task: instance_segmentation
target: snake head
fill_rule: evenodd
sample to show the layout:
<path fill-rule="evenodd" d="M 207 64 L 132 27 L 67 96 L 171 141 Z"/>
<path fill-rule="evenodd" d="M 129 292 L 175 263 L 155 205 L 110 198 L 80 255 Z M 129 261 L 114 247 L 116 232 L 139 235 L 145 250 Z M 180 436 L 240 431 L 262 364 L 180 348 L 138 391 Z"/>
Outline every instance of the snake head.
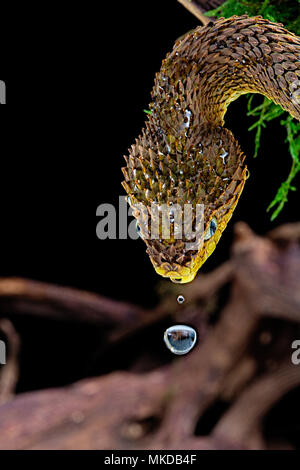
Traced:
<path fill-rule="evenodd" d="M 191 282 L 199 269 L 214 250 L 230 218 L 242 191 L 247 174 L 243 163 L 244 157 L 236 140 L 230 131 L 221 127 L 199 126 L 190 139 L 186 137 L 180 140 L 171 137 L 180 133 L 175 131 L 165 139 L 162 130 L 156 126 L 151 115 L 148 124 L 125 158 L 127 166 L 122 169 L 125 179 L 123 185 L 128 195 L 128 201 L 132 208 L 141 237 L 146 244 L 149 257 L 157 273 L 177 283 Z"/>
<path fill-rule="evenodd" d="M 194 207 L 188 203 L 183 205 L 177 204 L 151 204 L 151 206 L 144 206 L 136 202 L 130 196 L 129 201 L 133 209 L 133 213 L 137 221 L 137 231 L 146 244 L 148 254 L 156 272 L 160 275 L 169 279 L 175 283 L 187 283 L 193 281 L 199 269 L 215 249 L 224 229 L 225 229 L 237 203 L 247 177 L 246 168 L 241 171 L 240 179 L 235 180 L 228 192 L 229 199 L 223 193 L 224 201 L 217 209 L 206 207 L 200 203 Z"/>

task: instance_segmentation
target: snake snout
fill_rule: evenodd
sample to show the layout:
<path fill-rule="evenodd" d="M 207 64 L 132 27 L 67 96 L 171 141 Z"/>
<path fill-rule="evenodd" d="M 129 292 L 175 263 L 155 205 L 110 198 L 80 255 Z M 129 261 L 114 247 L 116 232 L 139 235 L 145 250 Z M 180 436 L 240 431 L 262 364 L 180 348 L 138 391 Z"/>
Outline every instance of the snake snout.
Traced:
<path fill-rule="evenodd" d="M 170 271 L 166 273 L 167 277 L 169 277 L 172 282 L 177 283 L 181 283 L 182 281 L 182 276 L 176 271 Z"/>
<path fill-rule="evenodd" d="M 182 278 L 170 278 L 170 280 L 174 283 L 182 283 Z"/>
<path fill-rule="evenodd" d="M 161 275 L 168 278 L 174 283 L 185 283 L 190 282 L 194 279 L 196 272 L 192 272 L 191 269 L 185 266 L 182 266 L 178 264 L 163 263 L 160 267 L 156 268 L 156 271 Z"/>

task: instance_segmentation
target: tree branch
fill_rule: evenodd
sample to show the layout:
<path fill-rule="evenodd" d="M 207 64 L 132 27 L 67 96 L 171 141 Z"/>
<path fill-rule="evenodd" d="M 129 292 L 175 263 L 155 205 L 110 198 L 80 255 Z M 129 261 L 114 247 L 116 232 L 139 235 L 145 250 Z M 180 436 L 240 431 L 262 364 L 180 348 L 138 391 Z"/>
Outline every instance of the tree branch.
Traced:
<path fill-rule="evenodd" d="M 212 296 L 226 283 L 230 283 L 230 296 L 213 326 L 209 326 L 205 336 L 189 355 L 178 358 L 168 365 L 163 365 L 154 371 L 141 374 L 119 372 L 80 382 L 71 387 L 24 394 L 0 407 L 0 448 L 35 449 L 115 449 L 123 449 L 250 448 L 265 448 L 260 429 L 261 421 L 268 410 L 285 393 L 300 382 L 298 367 L 286 364 L 280 370 L 267 374 L 259 357 L 253 355 L 252 344 L 262 319 L 279 314 L 283 322 L 295 321 L 300 291 L 300 248 L 295 242 L 287 243 L 283 248 L 269 238 L 258 237 L 245 224 L 239 223 L 236 227 L 231 260 L 208 275 L 200 276 L 189 289 L 194 315 L 202 316 L 201 299 Z M 112 318 L 116 322 L 125 308 L 123 303 L 111 301 L 106 304 L 100 296 L 62 288 L 19 280 L 1 280 L 0 285 L 0 301 L 29 299 L 32 305 L 47 303 L 54 309 L 57 304 L 62 312 L 83 322 L 85 313 L 78 307 L 94 307 L 92 318 L 101 318 L 97 311 L 109 318 L 114 306 L 119 308 Z M 174 286 L 172 293 L 151 312 L 145 312 L 137 307 L 133 307 L 135 322 L 128 329 L 124 323 L 115 324 L 115 342 L 147 326 L 180 312 L 181 319 L 185 319 L 189 308 L 179 310 L 174 293 L 179 286 Z M 207 409 L 227 392 L 235 401 L 208 437 L 197 438 L 194 434 L 196 425 Z M 288 336 L 276 349 L 277 357 L 283 357 L 291 351 Z"/>
<path fill-rule="evenodd" d="M 191 13 L 198 19 L 201 21 L 203 25 L 205 25 L 209 23 L 210 19 L 204 15 L 199 5 L 192 0 L 179 0 L 177 1 L 181 4 Z"/>
<path fill-rule="evenodd" d="M 50 284 L 18 278 L 0 278 L 0 304 L 2 312 L 26 313 L 70 321 L 75 321 L 89 323 L 113 325 L 132 324 L 147 315 L 147 311 L 134 305 L 106 298 L 96 294 L 67 287 L 54 286 Z"/>

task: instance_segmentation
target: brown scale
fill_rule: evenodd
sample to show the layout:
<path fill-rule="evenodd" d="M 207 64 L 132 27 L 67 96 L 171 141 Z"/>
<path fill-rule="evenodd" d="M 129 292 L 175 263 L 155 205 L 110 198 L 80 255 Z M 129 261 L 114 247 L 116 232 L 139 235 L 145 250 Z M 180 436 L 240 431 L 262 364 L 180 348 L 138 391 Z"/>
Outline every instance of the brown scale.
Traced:
<path fill-rule="evenodd" d="M 245 157 L 232 133 L 224 127 L 224 115 L 230 102 L 249 92 L 262 94 L 272 100 L 299 120 L 300 114 L 299 94 L 300 86 L 300 38 L 287 31 L 281 24 L 272 23 L 260 17 L 250 18 L 245 15 L 226 19 L 222 18 L 203 27 L 198 27 L 175 43 L 172 52 L 168 54 L 155 78 L 149 115 L 141 134 L 129 151 L 123 171 L 125 179 L 123 185 L 129 196 L 128 201 L 135 210 L 134 214 L 138 221 L 146 223 L 149 231 L 148 239 L 142 234 L 151 260 L 158 273 L 176 282 L 188 282 L 193 279 L 197 271 L 214 249 L 231 216 L 243 188 L 247 173 L 244 161 Z M 173 225 L 168 239 L 151 239 L 151 227 L 146 217 L 153 215 L 151 204 L 167 204 L 171 209 L 173 204 L 204 204 L 204 234 L 209 229 L 213 218 L 217 225 L 217 230 L 209 241 L 203 241 L 199 249 L 186 249 L 187 238 L 175 239 Z M 138 202 L 146 206 L 146 212 L 142 214 L 137 207 Z M 193 229 L 200 230 L 196 220 L 193 214 Z"/>

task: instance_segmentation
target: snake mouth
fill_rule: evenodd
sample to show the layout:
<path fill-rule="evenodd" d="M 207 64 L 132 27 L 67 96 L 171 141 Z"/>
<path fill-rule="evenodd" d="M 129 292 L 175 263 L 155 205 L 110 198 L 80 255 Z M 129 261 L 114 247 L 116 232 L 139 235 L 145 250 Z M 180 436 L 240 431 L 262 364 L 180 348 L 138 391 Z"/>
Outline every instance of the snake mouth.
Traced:
<path fill-rule="evenodd" d="M 174 278 L 170 277 L 170 280 L 174 283 L 182 283 L 182 278 Z"/>
<path fill-rule="evenodd" d="M 167 263 L 163 263 L 162 265 L 155 267 L 156 272 L 160 275 L 164 277 L 169 278 L 173 283 L 184 284 L 182 283 L 187 283 L 193 281 L 197 271 L 192 271 L 189 267 L 177 265 L 175 266 L 171 266 Z"/>
<path fill-rule="evenodd" d="M 166 273 L 165 276 L 170 278 L 171 281 L 175 283 L 182 283 L 182 279 L 183 279 L 181 275 L 176 271 L 170 271 Z"/>
<path fill-rule="evenodd" d="M 177 272 L 175 277 L 173 274 L 174 273 L 167 273 L 166 277 L 169 277 L 170 279 L 173 283 L 182 284 L 191 282 L 194 278 L 196 274 L 197 273 L 191 273 L 188 275 L 184 275 L 186 276 L 179 277 L 178 273 Z"/>

